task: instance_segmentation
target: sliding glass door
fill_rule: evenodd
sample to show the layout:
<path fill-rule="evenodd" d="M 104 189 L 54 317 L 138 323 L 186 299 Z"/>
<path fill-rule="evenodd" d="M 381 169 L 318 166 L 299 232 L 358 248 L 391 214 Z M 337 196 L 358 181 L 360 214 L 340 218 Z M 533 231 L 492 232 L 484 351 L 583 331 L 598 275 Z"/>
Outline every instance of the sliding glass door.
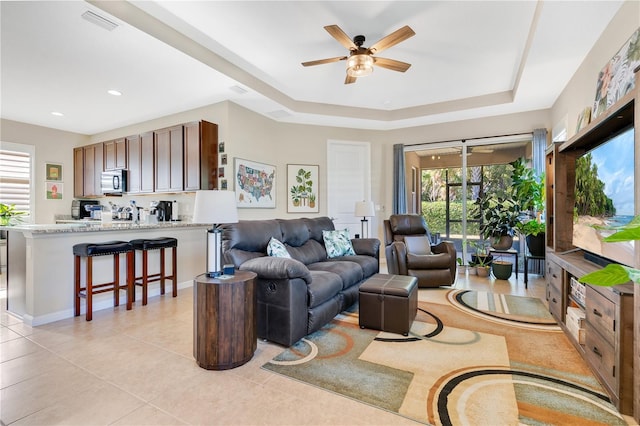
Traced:
<path fill-rule="evenodd" d="M 454 241 L 459 258 L 469 259 L 470 243 L 480 241 L 479 229 L 481 224 L 476 200 L 484 194 L 503 193 L 511 184 L 511 168 L 508 164 L 522 157 L 531 160 L 531 135 L 520 135 L 516 137 L 502 138 L 495 138 L 471 141 L 458 141 L 409 147 L 404 150 L 408 167 L 419 169 L 420 192 L 419 201 L 408 210 L 423 215 L 435 239 Z M 519 250 L 519 242 L 517 237 L 514 241 L 514 248 Z M 407 182 L 407 187 L 411 188 L 412 182 Z M 410 177 L 416 173 L 407 173 Z"/>

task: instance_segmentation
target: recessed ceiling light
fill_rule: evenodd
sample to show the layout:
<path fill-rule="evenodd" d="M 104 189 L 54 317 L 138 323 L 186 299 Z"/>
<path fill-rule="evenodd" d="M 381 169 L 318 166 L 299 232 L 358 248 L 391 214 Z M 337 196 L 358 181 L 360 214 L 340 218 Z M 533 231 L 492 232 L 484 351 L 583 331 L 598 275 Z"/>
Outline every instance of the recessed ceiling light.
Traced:
<path fill-rule="evenodd" d="M 50 113 L 52 114 L 52 115 L 60 117 L 64 116 L 64 114 L 60 112 L 54 111 Z"/>
<path fill-rule="evenodd" d="M 121 96 L 122 94 L 121 92 L 117 90 L 111 89 L 112 90 L 108 90 L 107 93 L 114 96 Z"/>

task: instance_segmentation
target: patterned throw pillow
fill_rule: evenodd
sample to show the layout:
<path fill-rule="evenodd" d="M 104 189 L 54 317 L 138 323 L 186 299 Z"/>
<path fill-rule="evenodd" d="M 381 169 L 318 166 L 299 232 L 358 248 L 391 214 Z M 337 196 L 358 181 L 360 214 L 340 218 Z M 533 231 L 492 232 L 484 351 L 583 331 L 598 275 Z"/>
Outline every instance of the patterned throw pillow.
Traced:
<path fill-rule="evenodd" d="M 291 258 L 291 257 L 284 244 L 278 240 L 272 237 L 269 242 L 267 248 L 267 254 L 272 257 Z"/>
<path fill-rule="evenodd" d="M 330 258 L 348 255 L 355 255 L 348 231 L 349 230 L 345 229 L 343 230 L 323 231 L 323 237 L 328 258 Z"/>

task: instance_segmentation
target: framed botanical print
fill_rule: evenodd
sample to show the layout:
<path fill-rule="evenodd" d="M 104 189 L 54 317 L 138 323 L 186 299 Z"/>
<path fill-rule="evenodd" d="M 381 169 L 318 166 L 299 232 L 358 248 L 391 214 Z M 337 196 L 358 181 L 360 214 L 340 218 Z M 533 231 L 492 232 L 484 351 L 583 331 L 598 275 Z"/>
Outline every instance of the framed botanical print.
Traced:
<path fill-rule="evenodd" d="M 319 213 L 318 192 L 319 186 L 318 182 L 319 174 L 319 165 L 292 164 L 287 164 L 287 212 L 292 213 Z"/>
<path fill-rule="evenodd" d="M 235 184 L 235 189 L 238 208 L 276 208 L 276 170 L 275 166 L 252 161 L 239 158 L 235 158 L 234 176 Z"/>

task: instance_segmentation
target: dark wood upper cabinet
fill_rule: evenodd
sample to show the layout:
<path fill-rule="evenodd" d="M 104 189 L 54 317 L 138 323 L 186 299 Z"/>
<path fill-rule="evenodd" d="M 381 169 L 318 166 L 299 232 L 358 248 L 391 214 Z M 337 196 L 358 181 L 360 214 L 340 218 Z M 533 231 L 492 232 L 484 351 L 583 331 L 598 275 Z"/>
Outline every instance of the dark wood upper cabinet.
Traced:
<path fill-rule="evenodd" d="M 128 169 L 127 193 L 144 193 L 194 191 L 201 189 L 216 189 L 218 185 L 218 125 L 205 121 L 196 121 L 167 128 L 74 149 L 74 197 L 101 196 L 100 182 L 102 170 Z"/>
<path fill-rule="evenodd" d="M 155 131 L 154 136 L 155 160 L 155 192 L 171 192 L 183 190 L 183 126 L 181 125 Z"/>
<path fill-rule="evenodd" d="M 83 147 L 79 147 L 74 149 L 74 190 L 73 188 L 74 197 L 84 197 L 84 151 Z"/>
<path fill-rule="evenodd" d="M 104 160 L 105 170 L 126 169 L 127 167 L 127 144 L 125 138 L 121 138 L 112 141 L 104 142 Z"/>
<path fill-rule="evenodd" d="M 184 180 L 184 191 L 193 191 L 201 189 L 217 189 L 217 183 L 218 139 L 218 125 L 205 121 L 195 122 L 184 124 L 184 167 L 185 171 Z"/>
<path fill-rule="evenodd" d="M 104 169 L 104 164 L 103 143 L 98 143 L 83 147 L 83 192 L 82 196 L 87 197 L 102 196 L 101 185 L 101 176 Z"/>

